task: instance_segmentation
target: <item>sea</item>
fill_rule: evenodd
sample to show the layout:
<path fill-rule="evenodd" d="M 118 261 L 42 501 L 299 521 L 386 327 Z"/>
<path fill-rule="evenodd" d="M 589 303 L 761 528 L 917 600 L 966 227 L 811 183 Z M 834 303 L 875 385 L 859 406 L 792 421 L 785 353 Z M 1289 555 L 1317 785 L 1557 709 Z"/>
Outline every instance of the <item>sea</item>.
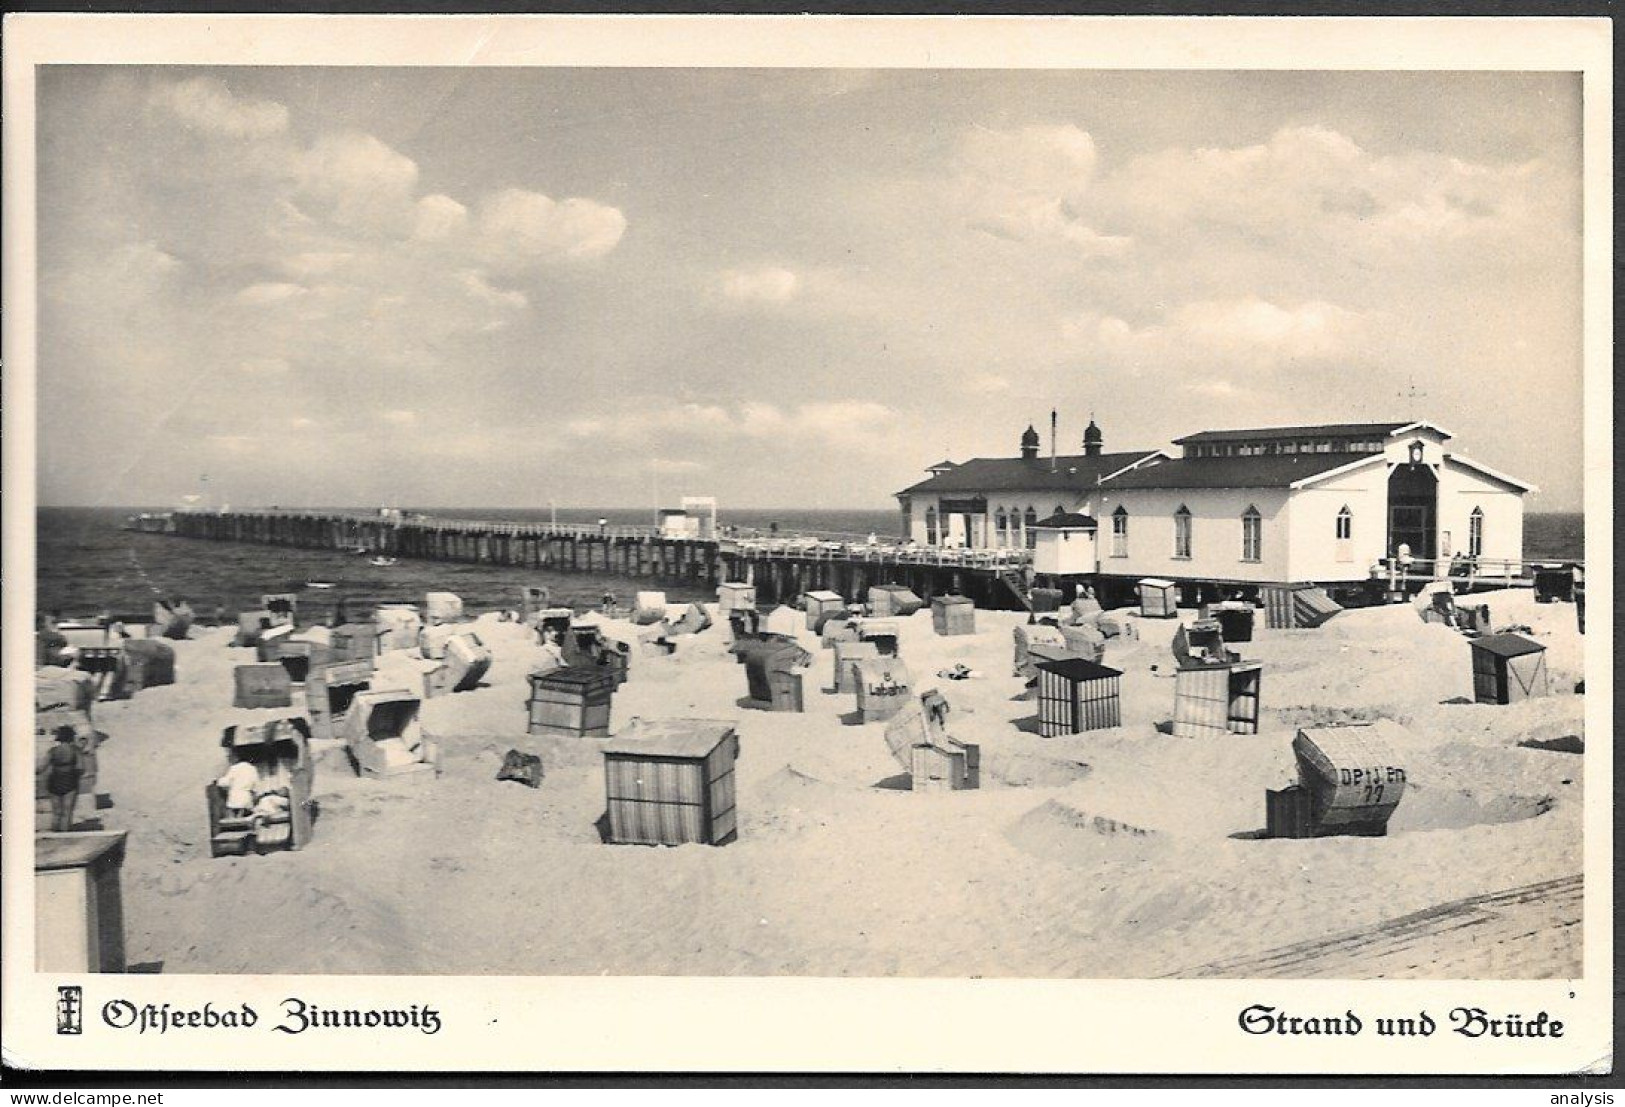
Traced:
<path fill-rule="evenodd" d="M 306 609 L 343 601 L 348 609 L 361 610 L 388 599 L 418 602 L 427 591 L 450 591 L 460 596 L 470 611 L 517 607 L 519 584 L 547 586 L 556 604 L 581 607 L 597 605 L 607 592 L 627 601 L 635 589 L 657 587 L 673 602 L 713 599 L 710 588 L 633 579 L 600 573 L 566 573 L 507 567 L 404 559 L 382 568 L 355 554 L 183 539 L 121 530 L 126 517 L 152 508 L 52 508 L 37 511 L 37 610 L 72 618 L 107 611 L 127 616 L 149 611 L 154 598 L 180 596 L 189 602 L 200 619 L 224 618 L 257 606 L 263 593 L 297 593 Z M 896 510 L 728 510 L 718 523 L 746 532 L 810 535 L 840 539 L 897 534 L 900 519 Z M 524 522 L 652 524 L 655 520 L 648 509 L 422 509 L 426 514 L 448 518 Z M 1581 513 L 1532 513 L 1525 516 L 1526 559 L 1579 559 L 1584 557 L 1584 519 Z"/>

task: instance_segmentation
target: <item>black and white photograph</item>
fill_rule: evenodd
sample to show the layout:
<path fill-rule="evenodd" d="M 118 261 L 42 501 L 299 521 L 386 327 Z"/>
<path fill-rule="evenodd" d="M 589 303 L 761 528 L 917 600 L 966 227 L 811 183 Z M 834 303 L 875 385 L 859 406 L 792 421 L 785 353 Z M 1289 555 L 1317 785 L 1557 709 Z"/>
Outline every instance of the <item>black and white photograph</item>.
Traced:
<path fill-rule="evenodd" d="M 1241 1049 L 1291 1014 L 1325 1015 L 1311 1033 L 1376 1035 L 1400 1006 L 1268 989 L 1298 981 L 1426 984 L 1440 1038 L 1518 1037 L 1513 1061 L 1482 1045 L 1476 1065 L 1541 1071 L 1553 1021 L 1606 1044 L 1609 1018 L 1579 1026 L 1559 1006 L 1607 996 L 1610 801 L 1611 495 L 1606 282 L 1586 112 L 1598 73 L 1582 64 L 1324 64 L 1111 64 L 1010 47 L 982 66 L 923 51 L 837 60 L 804 25 L 795 65 L 706 53 L 709 36 L 775 37 L 774 21 L 691 20 L 692 63 L 568 46 L 474 63 L 188 56 L 32 65 L 26 240 L 8 239 L 6 309 L 33 320 L 6 373 L 7 540 L 31 548 L 7 583 L 7 923 L 11 972 L 85 989 L 83 1021 L 132 1050 L 138 1015 L 106 1001 L 171 978 L 282 978 L 252 1040 L 277 1023 L 390 1028 L 392 1049 L 424 1044 L 429 1001 L 306 994 L 301 979 L 392 978 L 393 996 L 489 978 L 738 978 L 743 981 L 1263 982 L 1212 1016 Z M 18 866 L 27 833 L 20 750 L 33 719 L 32 887 Z M 1513 982 L 1546 999 L 1497 1007 L 1450 982 Z M 22 639 L 31 628 L 34 712 L 21 708 Z M 877 20 L 903 43 L 950 27 Z"/>

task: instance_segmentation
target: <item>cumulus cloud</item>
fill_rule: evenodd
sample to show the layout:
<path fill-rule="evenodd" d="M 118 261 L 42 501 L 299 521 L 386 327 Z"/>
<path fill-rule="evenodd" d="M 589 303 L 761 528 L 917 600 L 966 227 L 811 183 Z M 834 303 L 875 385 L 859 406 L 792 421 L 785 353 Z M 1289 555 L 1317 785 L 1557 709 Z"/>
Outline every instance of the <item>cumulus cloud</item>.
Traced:
<path fill-rule="evenodd" d="M 1289 362 L 1331 359 L 1351 351 L 1363 321 L 1359 314 L 1323 301 L 1308 301 L 1289 308 L 1255 297 L 1197 301 L 1174 307 L 1158 322 L 1137 327 L 1116 316 L 1085 313 L 1063 322 L 1063 333 L 1081 345 L 1123 364 L 1154 368 L 1173 368 L 1219 364 L 1245 369 L 1267 370 Z"/>
<path fill-rule="evenodd" d="M 484 251 L 491 259 L 512 264 L 567 258 L 593 258 L 609 252 L 619 243 L 628 223 L 619 209 L 583 197 L 557 201 L 540 193 L 512 187 L 486 196 L 479 208 L 478 222 Z"/>
<path fill-rule="evenodd" d="M 189 128 L 209 134 L 238 139 L 264 138 L 287 131 L 289 117 L 287 109 L 279 103 L 236 96 L 223 82 L 211 77 L 198 77 L 155 86 L 149 94 L 149 103 L 172 116 Z"/>
<path fill-rule="evenodd" d="M 417 201 L 413 233 L 416 238 L 428 241 L 442 240 L 462 231 L 468 223 L 468 209 L 456 200 L 442 194 L 432 194 L 421 198 Z"/>
<path fill-rule="evenodd" d="M 727 269 L 720 275 L 721 292 L 727 299 L 743 303 L 780 304 L 790 301 L 796 294 L 801 283 L 796 273 L 788 269 L 775 266 L 758 266 L 752 267 Z"/>
<path fill-rule="evenodd" d="M 344 226 L 393 231 L 415 226 L 416 206 L 413 194 L 419 173 L 417 163 L 371 135 L 360 133 L 323 134 L 297 158 L 295 169 L 300 197 L 309 211 L 312 204 L 334 222 Z"/>
<path fill-rule="evenodd" d="M 1011 130 L 977 128 L 962 137 L 958 151 L 956 184 L 971 228 L 1002 239 L 1020 242 L 1047 242 L 1060 244 L 1085 257 L 1111 257 L 1125 254 L 1132 245 L 1132 237 L 1098 231 L 1083 212 L 1094 179 L 1098 157 L 1092 136 L 1073 125 L 1029 125 Z"/>
<path fill-rule="evenodd" d="M 1342 250 L 1377 250 L 1412 255 L 1420 242 L 1437 245 L 1471 236 L 1532 232 L 1536 213 L 1545 213 L 1539 224 L 1549 232 L 1553 204 L 1561 203 L 1564 190 L 1553 179 L 1552 167 L 1538 160 L 1511 164 L 1481 164 L 1423 150 L 1377 155 L 1334 129 L 1311 125 L 1283 127 L 1262 143 L 1236 147 L 1174 148 L 1136 158 L 1103 184 L 1103 203 L 1150 234 L 1183 235 L 1195 230 L 1231 230 L 1265 241 L 1316 249 L 1332 244 Z"/>
<path fill-rule="evenodd" d="M 467 292 L 472 299 L 485 304 L 506 309 L 523 309 L 529 306 L 528 297 L 521 291 L 495 287 L 481 274 L 474 270 L 462 270 L 455 274 L 454 278 Z"/>
<path fill-rule="evenodd" d="M 108 251 L 89 257 L 62 271 L 43 275 L 44 292 L 54 299 L 106 307 L 153 296 L 184 268 L 183 263 L 175 256 L 148 240 L 119 245 Z"/>

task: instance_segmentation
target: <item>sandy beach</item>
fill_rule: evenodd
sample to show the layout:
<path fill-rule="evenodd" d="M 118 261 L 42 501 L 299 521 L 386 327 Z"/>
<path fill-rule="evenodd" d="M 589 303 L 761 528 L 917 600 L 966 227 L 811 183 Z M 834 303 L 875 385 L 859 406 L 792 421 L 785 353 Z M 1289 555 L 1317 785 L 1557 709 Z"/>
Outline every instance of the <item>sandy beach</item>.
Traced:
<path fill-rule="evenodd" d="M 974 636 L 936 637 L 928 610 L 902 620 L 901 651 L 921 688 L 937 687 L 950 702 L 949 733 L 982 749 L 980 790 L 913 794 L 887 750 L 883 724 L 855 725 L 853 695 L 832 693 L 832 652 L 803 630 L 800 643 L 814 654 L 801 715 L 747 709 L 745 671 L 729 654 L 725 619 L 665 656 L 639 656 L 613 703 L 612 733 L 634 718 L 692 717 L 737 720 L 739 839 L 723 848 L 605 846 L 594 823 L 605 811 L 601 740 L 526 736 L 527 673 L 539 650 L 531 630 L 488 613 L 469 623 L 495 655 L 481 688 L 424 702 L 422 725 L 444 748 L 443 776 L 418 783 L 357 778 L 337 743 L 315 743 L 315 839 L 301 852 L 210 858 L 202 788 L 222 770 L 221 728 L 291 714 L 232 708 L 232 668 L 253 654 L 230 646 L 231 628 L 201 629 L 177 646 L 177 683 L 97 706 L 106 827 L 129 830 L 123 906 L 131 966 L 166 973 L 367 973 L 1024 977 L 1301 976 L 1548 979 L 1580 973 L 1582 755 L 1530 746 L 1582 734 L 1581 645 L 1572 605 L 1537 606 L 1528 590 L 1484 594 L 1496 627 L 1523 623 L 1546 648 L 1552 695 L 1507 707 L 1441 702 L 1473 696 L 1468 640 L 1402 606 L 1347 611 L 1315 631 L 1259 631 L 1242 656 L 1264 662 L 1260 734 L 1201 740 L 1171 737 L 1173 621 L 1125 617 L 1135 634 L 1110 640 L 1104 662 L 1122 670 L 1122 727 L 1057 739 L 1036 734 L 1034 696 L 1011 671 L 1012 631 L 1026 616 L 979 610 Z M 1290 745 L 1298 726 L 1385 719 L 1409 783 L 1385 838 L 1261 839 L 1265 791 L 1297 779 Z M 372 687 L 419 688 L 429 661 L 401 650 L 382 656 Z M 547 777 L 538 791 L 495 778 L 508 749 L 540 754 Z M 980 674 L 958 682 L 933 676 L 958 662 Z M 608 634 L 633 638 L 631 624 L 605 622 Z"/>

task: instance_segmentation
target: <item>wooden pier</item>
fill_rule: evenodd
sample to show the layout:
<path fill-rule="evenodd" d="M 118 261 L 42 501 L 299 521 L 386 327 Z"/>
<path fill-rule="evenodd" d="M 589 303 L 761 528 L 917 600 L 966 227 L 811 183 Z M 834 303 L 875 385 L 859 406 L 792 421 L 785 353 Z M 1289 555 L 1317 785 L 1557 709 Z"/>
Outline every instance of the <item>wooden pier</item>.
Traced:
<path fill-rule="evenodd" d="M 1018 583 L 1031 558 L 1029 550 L 964 550 L 831 541 L 812 537 L 673 537 L 651 526 L 492 522 L 407 516 L 394 518 L 356 513 L 271 511 L 175 512 L 162 527 L 146 520 L 132 529 L 187 538 L 319 550 L 358 551 L 385 556 L 559 572 L 588 572 L 712 588 L 727 580 L 754 584 L 760 603 L 794 603 L 805 590 L 829 589 L 860 600 L 872 584 L 902 584 L 928 601 L 932 596 L 951 593 L 967 595 L 983 608 L 1014 609 L 1020 607 Z"/>

